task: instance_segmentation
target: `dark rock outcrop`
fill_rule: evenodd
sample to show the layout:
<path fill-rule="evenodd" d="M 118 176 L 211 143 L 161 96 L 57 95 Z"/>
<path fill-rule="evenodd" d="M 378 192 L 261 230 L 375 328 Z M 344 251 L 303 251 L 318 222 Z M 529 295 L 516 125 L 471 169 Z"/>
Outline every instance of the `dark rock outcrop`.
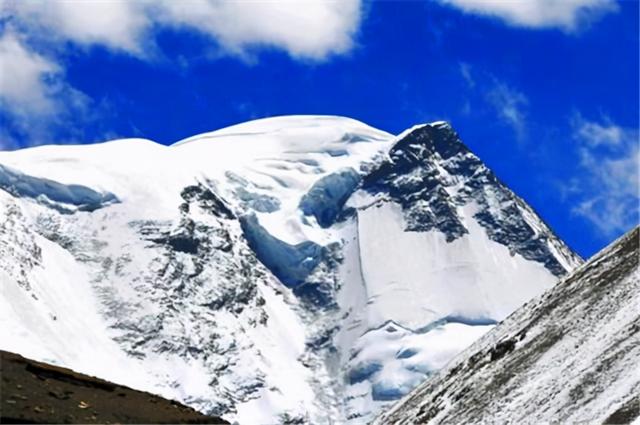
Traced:
<path fill-rule="evenodd" d="M 71 370 L 27 359 L 16 354 L 0 351 L 1 361 L 1 381 L 2 407 L 0 411 L 0 423 L 77 423 L 92 424 L 104 423 L 229 424 L 219 417 L 205 415 L 177 402 L 100 379 L 75 372 Z"/>

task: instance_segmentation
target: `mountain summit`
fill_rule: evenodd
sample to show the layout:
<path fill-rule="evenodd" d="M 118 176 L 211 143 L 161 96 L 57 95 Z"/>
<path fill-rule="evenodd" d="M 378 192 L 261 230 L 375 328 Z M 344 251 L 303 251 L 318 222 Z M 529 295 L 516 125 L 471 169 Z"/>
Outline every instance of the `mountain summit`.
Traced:
<path fill-rule="evenodd" d="M 396 137 L 349 118 L 325 116 L 291 116 L 252 121 L 164 146 L 138 138 L 85 146 L 50 146 L 0 153 L 0 322 L 0 348 L 178 400 L 201 411 L 244 423 L 365 423 L 403 396 L 524 303 L 548 289 L 581 262 L 521 198 L 514 194 L 464 145 L 450 125 L 440 122 L 416 126 Z"/>

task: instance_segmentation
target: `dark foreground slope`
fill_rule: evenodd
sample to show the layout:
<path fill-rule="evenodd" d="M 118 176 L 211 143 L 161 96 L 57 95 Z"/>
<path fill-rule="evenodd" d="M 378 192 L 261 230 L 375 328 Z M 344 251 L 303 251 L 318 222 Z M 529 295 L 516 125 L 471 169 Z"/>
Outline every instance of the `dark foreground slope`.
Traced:
<path fill-rule="evenodd" d="M 601 252 L 546 293 L 522 307 L 459 356 L 432 378 L 422 384 L 377 420 L 378 424 L 455 423 L 629 423 L 640 419 L 640 280 L 638 268 L 640 230 L 636 228 Z"/>
<path fill-rule="evenodd" d="M 1 380 L 0 395 L 1 399 L 0 422 L 5 423 L 184 423 L 204 424 L 206 423 L 223 424 L 229 423 L 219 418 L 204 415 L 179 403 L 96 378 L 74 372 L 70 370 L 31 360 L 15 354 L 1 351 Z"/>

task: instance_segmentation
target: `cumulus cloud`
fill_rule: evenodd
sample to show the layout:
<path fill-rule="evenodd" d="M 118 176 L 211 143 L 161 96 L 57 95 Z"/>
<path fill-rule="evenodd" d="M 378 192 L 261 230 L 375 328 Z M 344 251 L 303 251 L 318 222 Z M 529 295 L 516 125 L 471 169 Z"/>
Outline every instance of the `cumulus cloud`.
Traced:
<path fill-rule="evenodd" d="M 30 1 L 6 0 L 3 5 L 4 15 L 10 17 L 13 25 L 28 33 L 35 39 L 45 37 L 50 42 L 60 41 L 61 42 L 70 41 L 80 45 L 101 45 L 114 49 L 140 53 L 140 45 L 142 34 L 150 23 L 141 9 L 143 3 L 134 1 L 118 0 L 103 1 L 97 0 L 85 0 L 81 1 L 63 0 L 44 1 L 40 0 Z"/>
<path fill-rule="evenodd" d="M 583 175 L 581 179 L 573 182 L 574 190 L 578 190 L 580 198 L 572 211 L 593 223 L 603 236 L 610 237 L 617 236 L 638 224 L 640 203 L 640 155 L 638 130 L 619 126 L 605 118 L 599 121 L 588 120 L 577 114 L 572 120 L 573 136 L 577 143 L 580 156 L 580 165 Z"/>
<path fill-rule="evenodd" d="M 25 30 L 85 46 L 98 45 L 144 57 L 148 46 L 153 39 L 154 30 L 163 27 L 187 29 L 203 33 L 228 53 L 241 54 L 255 47 L 269 47 L 281 49 L 289 53 L 292 57 L 313 60 L 323 60 L 332 55 L 346 53 L 353 45 L 353 39 L 359 27 L 361 14 L 360 0 L 329 1 L 325 0 L 232 1 L 204 0 L 135 0 L 87 0 L 79 1 L 71 0 L 27 1 L 7 0 L 3 3 L 4 15 L 10 16 L 15 25 Z"/>
<path fill-rule="evenodd" d="M 527 97 L 521 92 L 503 82 L 498 80 L 494 80 L 492 88 L 487 92 L 486 97 L 489 104 L 493 106 L 498 116 L 504 123 L 512 128 L 518 140 L 521 141 L 525 139 L 526 135 L 526 116 L 525 109 L 529 103 Z"/>
<path fill-rule="evenodd" d="M 161 29 L 194 31 L 204 35 L 219 53 L 253 58 L 257 50 L 265 48 L 282 50 L 295 59 L 320 62 L 333 56 L 347 53 L 354 45 L 354 39 L 359 28 L 361 16 L 361 0 L 252 0 L 242 1 L 218 0 L 0 0 L 0 120 L 9 121 L 0 133 L 0 148 L 12 147 L 10 132 L 20 135 L 24 144 L 46 143 L 46 125 L 60 126 L 64 117 L 87 117 L 95 115 L 95 102 L 66 82 L 64 64 L 70 52 L 98 46 L 119 53 L 131 55 L 145 61 L 153 61 L 157 54 L 156 36 Z"/>
<path fill-rule="evenodd" d="M 439 0 L 440 2 L 457 8 L 467 13 L 488 16 L 500 19 L 509 25 L 533 28 L 559 28 L 566 31 L 574 31 L 579 29 L 581 25 L 589 23 L 608 13 L 617 11 L 618 7 L 615 0 Z"/>
<path fill-rule="evenodd" d="M 72 127 L 65 123 L 71 114 L 82 115 L 90 101 L 87 96 L 67 84 L 64 79 L 64 69 L 53 60 L 29 49 L 16 33 L 9 31 L 0 36 L 0 118 L 3 123 L 0 133 L 0 148 L 7 149 L 17 147 L 16 136 L 28 139 L 32 143 L 43 143 L 50 141 L 47 137 L 47 130 L 53 125 L 64 125 Z"/>
<path fill-rule="evenodd" d="M 359 0 L 335 1 L 318 0 L 294 1 L 290 0 L 268 1 L 221 1 L 189 0 L 178 2 L 166 0 L 155 5 L 154 12 L 160 22 L 175 26 L 182 26 L 198 30 L 215 38 L 222 47 L 231 52 L 240 53 L 251 47 L 275 47 L 283 49 L 294 57 L 321 60 L 332 54 L 346 53 L 353 45 L 353 38 L 359 26 L 361 7 Z"/>
<path fill-rule="evenodd" d="M 35 113 L 46 113 L 52 111 L 53 105 L 48 94 L 49 88 L 47 84 L 60 70 L 59 66 L 54 62 L 32 51 L 12 32 L 7 32 L 0 37 L 0 101 L 4 107 L 10 107 L 17 111 L 31 111 Z"/>

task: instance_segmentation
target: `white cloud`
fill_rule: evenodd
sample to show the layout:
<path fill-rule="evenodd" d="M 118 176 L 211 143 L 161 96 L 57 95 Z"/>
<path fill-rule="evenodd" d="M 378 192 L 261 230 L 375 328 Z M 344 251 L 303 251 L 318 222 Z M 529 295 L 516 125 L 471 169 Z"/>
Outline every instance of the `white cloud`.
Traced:
<path fill-rule="evenodd" d="M 462 77 L 465 82 L 469 88 L 474 88 L 475 86 L 475 80 L 473 76 L 472 75 L 471 65 L 467 63 L 463 62 L 459 62 L 459 70 Z"/>
<path fill-rule="evenodd" d="M 3 106 L 19 111 L 27 111 L 37 113 L 44 113 L 51 112 L 53 105 L 48 94 L 49 88 L 47 84 L 47 79 L 51 80 L 61 70 L 57 64 L 30 50 L 23 43 L 14 32 L 8 32 L 0 36 L 0 101 Z"/>
<path fill-rule="evenodd" d="M 619 235 L 638 224 L 640 205 L 640 162 L 639 135 L 637 129 L 625 128 L 614 124 L 606 118 L 601 122 L 587 120 L 578 115 L 572 119 L 574 139 L 579 143 L 580 167 L 583 173 L 579 181 L 573 182 L 574 190 L 578 188 L 580 197 L 573 211 L 593 223 L 604 236 L 611 237 Z"/>
<path fill-rule="evenodd" d="M 31 140 L 22 140 L 31 144 L 46 143 L 46 125 L 61 126 L 66 116 L 94 116 L 88 107 L 96 102 L 65 82 L 64 62 L 70 45 L 84 49 L 99 46 L 146 60 L 153 60 L 157 54 L 156 35 L 159 29 L 187 30 L 202 33 L 217 50 L 217 54 L 228 54 L 246 58 L 260 48 L 283 50 L 296 59 L 320 62 L 333 56 L 346 53 L 352 48 L 361 20 L 361 0 L 136 0 L 0 0 L 0 109 L 3 116 L 11 119 L 7 126 Z M 0 148 L 14 145 L 10 140 L 10 132 L 4 127 L 0 133 Z"/>
<path fill-rule="evenodd" d="M 577 112 L 572 119 L 572 125 L 574 129 L 574 138 L 582 141 L 593 147 L 600 146 L 613 146 L 618 145 L 623 142 L 627 131 L 623 128 L 614 124 L 606 117 L 602 123 L 586 120 Z"/>
<path fill-rule="evenodd" d="M 0 110 L 3 114 L 3 124 L 0 133 L 0 149 L 11 149 L 20 145 L 12 134 L 19 134 L 28 144 L 39 144 L 51 142 L 48 130 L 56 126 L 64 126 L 67 134 L 72 134 L 75 130 L 69 122 L 71 116 L 77 119 L 88 116 L 91 99 L 65 82 L 63 67 L 52 59 L 31 50 L 15 32 L 9 30 L 0 36 Z"/>
<path fill-rule="evenodd" d="M 80 1 L 70 0 L 56 0 L 48 1 L 38 0 L 30 1 L 6 0 L 3 9 L 5 15 L 12 17 L 13 24 L 37 38 L 47 37 L 48 41 L 71 41 L 80 45 L 102 45 L 114 49 L 128 51 L 134 53 L 141 53 L 140 46 L 142 34 L 150 24 L 142 10 L 143 2 L 120 0 L 84 0 Z"/>
<path fill-rule="evenodd" d="M 293 57 L 311 60 L 323 60 L 332 55 L 346 53 L 354 44 L 353 39 L 359 27 L 361 15 L 361 0 L 254 0 L 243 1 L 217 0 L 135 0 L 82 0 L 39 0 L 29 1 L 7 0 L 3 3 L 4 16 L 11 16 L 15 24 L 29 31 L 87 46 L 100 45 L 117 50 L 125 51 L 138 56 L 145 56 L 149 44 L 153 42 L 153 31 L 159 27 L 181 28 L 198 31 L 210 37 L 228 53 L 244 55 L 248 49 L 256 47 L 268 47 L 282 49 Z"/>
<path fill-rule="evenodd" d="M 503 82 L 495 80 L 492 88 L 487 92 L 486 97 L 489 103 L 494 107 L 496 112 L 501 120 L 512 128 L 515 133 L 518 140 L 523 141 L 526 135 L 526 118 L 525 109 L 528 104 L 528 99 L 524 94 Z"/>
<path fill-rule="evenodd" d="M 460 9 L 464 12 L 498 18 L 510 25 L 534 28 L 550 28 L 554 27 L 569 31 L 575 31 L 583 24 L 587 24 L 607 13 L 619 10 L 615 0 L 439 0 L 440 2 Z"/>
<path fill-rule="evenodd" d="M 156 9 L 159 21 L 169 25 L 190 27 L 213 37 L 228 51 L 242 53 L 245 49 L 257 46 L 266 46 L 284 49 L 293 57 L 321 60 L 332 54 L 346 53 L 353 45 L 353 38 L 359 26 L 361 6 L 359 0 L 335 1 L 317 0 L 295 1 L 290 0 L 268 1 L 220 1 L 189 0 L 180 2 L 165 0 Z"/>

